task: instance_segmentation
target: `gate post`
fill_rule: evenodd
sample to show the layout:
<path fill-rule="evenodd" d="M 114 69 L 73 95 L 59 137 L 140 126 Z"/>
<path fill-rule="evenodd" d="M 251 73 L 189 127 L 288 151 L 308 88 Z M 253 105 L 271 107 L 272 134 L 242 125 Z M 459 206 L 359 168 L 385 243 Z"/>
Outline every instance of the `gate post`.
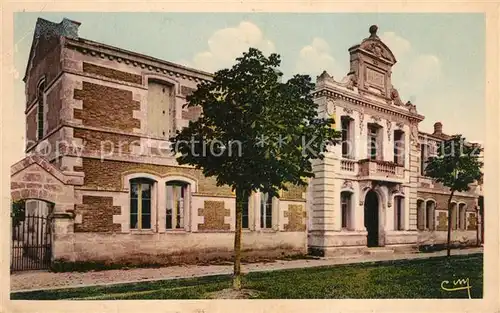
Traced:
<path fill-rule="evenodd" d="M 73 231 L 74 221 L 73 215 L 69 213 L 54 213 L 52 216 L 52 252 L 51 261 L 63 260 L 73 262 L 75 261 L 74 248 L 74 235 Z"/>

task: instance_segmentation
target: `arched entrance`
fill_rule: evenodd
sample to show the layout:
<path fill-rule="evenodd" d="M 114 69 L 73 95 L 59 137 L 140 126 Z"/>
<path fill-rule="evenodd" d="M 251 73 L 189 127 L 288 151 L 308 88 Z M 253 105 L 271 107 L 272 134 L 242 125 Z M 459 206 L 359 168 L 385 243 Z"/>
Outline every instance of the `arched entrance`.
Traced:
<path fill-rule="evenodd" d="M 28 270 L 49 269 L 52 255 L 52 236 L 51 227 L 52 229 L 51 215 L 53 210 L 54 204 L 46 201 L 35 199 L 27 199 L 25 200 L 19 200 L 12 203 L 11 218 L 12 222 L 11 235 L 11 260 L 10 267 L 11 271 Z"/>
<path fill-rule="evenodd" d="M 364 204 L 364 224 L 368 232 L 367 237 L 367 247 L 374 247 L 379 246 L 379 201 L 378 196 L 376 192 L 371 190 L 366 193 Z"/>
<path fill-rule="evenodd" d="M 83 184 L 84 175 L 74 172 L 63 172 L 41 157 L 36 155 L 31 155 L 11 166 L 11 199 L 12 203 L 11 214 L 12 223 L 11 238 L 11 270 L 41 269 L 49 266 L 52 260 L 65 257 L 71 253 L 71 247 L 65 242 L 56 240 L 71 232 L 74 219 L 74 211 L 75 203 L 74 186 Z"/>

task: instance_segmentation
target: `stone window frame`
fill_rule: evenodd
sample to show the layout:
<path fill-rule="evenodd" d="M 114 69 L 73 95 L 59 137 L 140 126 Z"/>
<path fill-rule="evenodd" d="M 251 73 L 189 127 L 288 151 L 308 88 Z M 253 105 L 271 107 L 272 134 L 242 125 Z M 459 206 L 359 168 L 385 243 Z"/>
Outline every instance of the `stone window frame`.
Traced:
<path fill-rule="evenodd" d="M 183 197 L 179 198 L 183 200 L 180 204 L 180 201 L 174 205 L 171 209 L 171 215 L 170 226 L 168 222 L 169 221 L 167 211 L 165 213 L 165 227 L 166 231 L 175 230 L 180 230 L 185 229 L 186 213 L 189 212 L 190 204 L 190 184 L 183 181 L 177 180 L 170 180 L 165 183 L 165 187 L 166 193 L 164 196 L 166 197 L 166 205 L 165 210 L 169 210 L 168 187 L 171 186 L 172 188 L 172 192 L 174 191 L 173 187 L 180 187 L 181 194 Z"/>
<path fill-rule="evenodd" d="M 466 230 L 467 228 L 467 204 L 464 202 L 459 202 L 457 206 L 458 209 L 457 214 L 458 221 L 457 222 L 457 229 L 460 230 Z"/>
<path fill-rule="evenodd" d="M 153 179 L 146 177 L 141 176 L 129 179 L 129 195 L 128 199 L 129 205 L 128 215 L 129 219 L 129 227 L 131 231 L 138 232 L 150 232 L 156 230 L 154 215 L 153 210 L 154 212 L 157 203 L 157 199 L 155 198 L 157 191 L 157 182 Z M 138 201 L 138 207 L 137 212 L 138 220 L 137 218 L 138 228 L 132 228 L 130 223 L 131 221 L 131 192 L 130 194 L 132 184 L 137 182 L 146 183 L 150 185 L 150 228 L 142 228 L 142 201 Z M 143 196 L 141 194 L 140 198 Z"/>
<path fill-rule="evenodd" d="M 424 200 L 424 230 L 433 231 L 436 229 L 436 209 L 437 203 L 435 199 L 431 198 Z M 428 204 L 433 204 L 433 206 L 429 207 Z M 429 211 L 431 212 L 431 216 L 429 218 Z M 431 224 L 428 223 L 431 222 Z"/>
<path fill-rule="evenodd" d="M 38 82 L 36 86 L 37 86 L 36 91 L 37 95 L 36 96 L 36 117 L 37 115 L 36 124 L 36 138 L 39 142 L 39 140 L 43 139 L 46 130 L 44 125 L 45 123 L 46 99 L 45 93 L 46 83 L 46 79 L 44 75 Z"/>
<path fill-rule="evenodd" d="M 193 211 L 192 201 L 193 195 L 197 193 L 198 189 L 198 182 L 195 178 L 189 177 L 180 173 L 174 173 L 162 175 L 144 172 L 135 172 L 123 176 L 122 181 L 124 188 L 123 192 L 127 192 L 127 200 L 122 208 L 122 214 L 127 220 L 127 225 L 130 225 L 130 181 L 136 178 L 142 178 L 154 181 L 152 190 L 151 211 L 151 229 L 145 230 L 129 229 L 129 233 L 148 233 L 155 232 L 159 233 L 170 232 L 182 232 L 191 231 L 191 223 L 194 222 L 192 217 Z M 184 211 L 184 227 L 179 229 L 166 229 L 166 184 L 170 181 L 179 181 L 187 183 L 189 187 L 187 194 L 188 196 L 188 200 L 186 200 L 187 206 Z"/>
<path fill-rule="evenodd" d="M 406 213 L 405 202 L 405 196 L 402 194 L 397 193 L 393 197 L 394 222 L 394 230 L 397 231 L 403 231 L 406 229 L 405 224 Z M 400 201 L 401 207 L 401 211 L 399 215 L 398 213 L 398 203 L 397 199 L 401 199 Z M 398 215 L 399 217 L 399 225 L 398 222 Z"/>
<path fill-rule="evenodd" d="M 275 197 L 269 197 L 269 194 L 264 206 L 262 195 L 268 194 L 264 192 L 260 192 L 259 211 L 260 209 L 260 222 L 259 224 L 261 229 L 274 229 L 273 216 L 275 215 L 273 211 L 273 198 Z M 267 224 L 268 220 L 268 216 L 270 216 L 270 225 L 268 226 Z"/>
<path fill-rule="evenodd" d="M 402 129 L 395 129 L 393 132 L 393 148 L 394 152 L 393 155 L 394 163 L 395 163 L 400 166 L 405 166 L 406 150 L 406 134 L 404 130 Z M 401 145 L 397 145 L 398 141 L 396 139 L 396 134 L 400 134 L 401 139 L 400 140 Z M 397 156 L 396 150 L 401 150 L 402 147 L 403 153 L 403 154 L 399 156 Z"/>
<path fill-rule="evenodd" d="M 420 176 L 425 176 L 425 169 L 428 163 L 428 158 L 429 160 L 430 154 L 431 146 L 429 142 L 424 142 L 426 143 L 421 143 L 419 147 L 420 153 Z"/>
<path fill-rule="evenodd" d="M 252 195 L 255 200 L 251 202 L 257 204 L 253 208 L 249 206 L 249 219 L 255 220 L 255 230 L 259 230 L 267 232 L 275 232 L 280 230 L 280 220 L 279 216 L 280 212 L 279 208 L 280 206 L 280 199 L 276 197 L 271 197 L 271 207 L 269 211 L 271 214 L 271 223 L 270 227 L 262 227 L 262 195 L 265 193 L 261 191 L 257 191 Z M 253 218 L 251 213 L 251 212 L 253 212 Z"/>
<path fill-rule="evenodd" d="M 426 202 L 424 199 L 418 198 L 417 201 L 417 229 L 418 231 L 422 231 L 426 230 Z"/>
<path fill-rule="evenodd" d="M 160 180 L 161 182 L 165 192 L 161 193 L 161 188 L 159 191 L 165 199 L 166 201 L 166 187 L 167 183 L 172 181 L 181 182 L 186 184 L 185 198 L 184 202 L 183 227 L 179 228 L 166 229 L 166 227 L 163 228 L 168 232 L 191 231 L 192 216 L 193 210 L 192 202 L 193 194 L 197 192 L 198 182 L 192 178 L 182 175 L 169 175 L 164 177 Z M 165 222 L 161 226 L 166 226 L 166 208 L 158 207 L 159 213 L 159 220 L 163 221 L 163 217 L 165 217 Z"/>
<path fill-rule="evenodd" d="M 451 221 L 452 223 L 451 228 L 452 232 L 454 230 L 458 230 L 458 225 L 459 227 L 458 220 L 459 215 L 458 212 L 458 202 L 452 200 L 450 204 L 451 204 L 451 212 L 450 210 L 451 216 Z"/>
<path fill-rule="evenodd" d="M 174 136 L 177 129 L 177 119 L 176 117 L 177 113 L 176 100 L 180 95 L 180 88 L 181 84 L 178 80 L 152 73 L 148 73 L 143 75 L 143 86 L 147 89 L 146 96 L 146 102 L 149 106 L 148 99 L 149 95 L 148 94 L 150 81 L 156 82 L 172 88 L 173 93 L 172 98 L 173 102 L 171 103 L 172 107 L 171 109 L 172 113 L 169 121 L 170 124 L 169 127 L 172 132 L 171 134 L 166 134 L 166 140 Z M 150 124 L 146 113 L 146 124 Z M 146 128 L 146 131 L 149 135 L 149 128 Z M 148 108 L 146 108 L 146 112 L 149 112 Z"/>
<path fill-rule="evenodd" d="M 366 135 L 367 143 L 367 159 L 374 161 L 380 161 L 384 160 L 384 142 L 383 137 L 384 127 L 376 122 L 368 122 L 367 125 L 367 137 Z M 375 156 L 373 159 L 372 152 L 371 143 L 372 137 L 375 137 Z M 375 136 L 370 132 L 375 129 Z"/>
<path fill-rule="evenodd" d="M 351 190 L 341 190 L 340 197 L 340 227 L 341 231 L 350 231 L 354 230 L 354 192 Z M 343 225 L 344 219 L 344 211 L 343 207 L 344 203 L 344 195 L 348 195 L 348 203 L 346 203 L 347 207 L 345 219 L 346 224 L 345 226 Z"/>
<path fill-rule="evenodd" d="M 341 131 L 343 136 L 345 130 L 346 133 L 346 138 L 345 142 L 347 142 L 346 146 L 347 146 L 348 150 L 347 153 L 344 153 L 344 141 L 342 141 L 341 151 L 342 157 L 342 158 L 347 159 L 355 159 L 356 154 L 354 141 L 355 139 L 355 120 L 352 116 L 348 115 L 341 115 L 340 118 L 341 123 L 340 124 Z M 348 129 L 344 129 L 344 121 L 347 120 L 348 125 Z"/>

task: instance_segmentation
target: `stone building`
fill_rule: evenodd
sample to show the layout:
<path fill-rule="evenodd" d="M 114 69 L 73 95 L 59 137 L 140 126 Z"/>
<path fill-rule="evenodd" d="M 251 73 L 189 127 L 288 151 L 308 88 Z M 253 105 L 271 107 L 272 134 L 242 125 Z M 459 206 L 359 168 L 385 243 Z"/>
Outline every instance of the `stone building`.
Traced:
<path fill-rule="evenodd" d="M 326 255 L 357 253 L 369 247 L 406 248 L 422 245 L 432 245 L 446 242 L 447 228 L 447 204 L 449 193 L 445 187 L 424 176 L 425 163 L 435 150 L 439 142 L 450 137 L 443 133 L 441 122 L 435 123 L 433 134 L 418 132 L 418 125 L 424 118 L 410 101 L 403 102 L 391 81 L 392 66 L 397 62 L 392 52 L 377 36 L 377 26 L 370 26 L 370 36 L 350 48 L 350 71 L 342 81 L 336 81 L 325 71 L 318 77 L 315 98 L 320 107 L 319 114 L 325 116 L 336 116 L 338 128 L 342 130 L 343 144 L 336 146 L 323 160 L 316 163 L 316 176 L 310 185 L 309 199 L 311 203 L 308 207 L 310 219 L 309 237 L 308 244 L 311 251 Z M 457 193 L 453 198 L 453 208 L 452 241 L 459 243 L 473 243 L 476 239 L 476 211 L 479 188 L 475 183 L 467 193 Z"/>
<path fill-rule="evenodd" d="M 228 187 L 217 187 L 214 178 L 205 178 L 199 170 L 178 164 L 168 150 L 168 137 L 200 116 L 199 108 L 183 108 L 187 96 L 200 82 L 210 80 L 212 74 L 78 37 L 79 23 L 66 19 L 58 24 L 38 18 L 25 76 L 27 157 L 11 167 L 12 200 L 42 200 L 52 204 L 53 238 L 52 256 L 54 260 L 165 263 L 186 262 L 217 258 L 231 258 L 235 224 L 235 196 Z M 339 83 L 325 72 L 319 76 L 315 93 L 320 115 L 335 114 L 342 129 L 344 138 L 354 149 L 348 149 L 345 144 L 336 146 L 323 161 L 314 163 L 316 175 L 307 189 L 291 186 L 276 199 L 259 192 L 250 196 L 243 215 L 243 251 L 246 256 L 276 257 L 310 251 L 326 255 L 360 252 L 370 246 L 408 247 L 444 241 L 446 190 L 421 175 L 420 168 L 428 150 L 420 150 L 445 138 L 439 123 L 433 134 L 418 133 L 418 123 L 424 119 L 410 102 L 403 103 L 391 82 L 391 68 L 397 60 L 389 49 L 376 35 L 376 28 L 372 26 L 370 37 L 349 49 L 352 70 Z M 454 197 L 458 227 L 453 236 L 456 241 L 470 241 L 475 238 L 477 193 L 472 192 Z M 394 155 L 394 142 L 405 152 L 402 156 Z"/>

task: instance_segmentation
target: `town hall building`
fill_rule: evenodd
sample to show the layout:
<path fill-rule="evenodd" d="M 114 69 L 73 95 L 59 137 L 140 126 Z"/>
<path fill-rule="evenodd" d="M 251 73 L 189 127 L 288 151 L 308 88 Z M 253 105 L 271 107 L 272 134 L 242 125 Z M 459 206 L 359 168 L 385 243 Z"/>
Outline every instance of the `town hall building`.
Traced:
<path fill-rule="evenodd" d="M 201 110 L 197 107 L 183 108 L 187 97 L 201 82 L 211 80 L 212 74 L 78 37 L 79 23 L 66 18 L 58 24 L 38 18 L 25 76 L 27 157 L 11 167 L 12 201 L 26 200 L 26 210 L 42 210 L 51 220 L 51 259 L 68 262 L 81 261 L 152 263 L 170 264 L 232 258 L 235 223 L 235 195 L 228 186 L 218 187 L 214 178 L 208 178 L 191 166 L 180 166 L 168 149 L 168 138 L 200 116 Z M 326 72 L 318 76 L 314 98 L 319 106 L 319 117 L 335 116 L 337 128 L 342 130 L 343 143 L 334 147 L 323 160 L 313 162 L 315 175 L 307 188 L 292 186 L 273 198 L 264 193 L 251 194 L 244 209 L 242 242 L 244 257 L 278 258 L 289 255 L 310 253 L 325 256 L 363 253 L 375 249 L 413 249 L 446 242 L 448 190 L 424 176 L 425 161 L 434 153 L 438 143 L 447 138 L 441 123 L 436 122 L 433 134 L 418 131 L 418 124 L 425 118 L 414 104 L 402 100 L 391 82 L 391 70 L 397 59 L 377 35 L 377 26 L 371 26 L 369 37 L 349 49 L 351 69 L 344 79 L 337 81 Z M 474 185 L 469 192 L 456 194 L 453 198 L 452 241 L 471 245 L 477 241 L 479 185 Z"/>

